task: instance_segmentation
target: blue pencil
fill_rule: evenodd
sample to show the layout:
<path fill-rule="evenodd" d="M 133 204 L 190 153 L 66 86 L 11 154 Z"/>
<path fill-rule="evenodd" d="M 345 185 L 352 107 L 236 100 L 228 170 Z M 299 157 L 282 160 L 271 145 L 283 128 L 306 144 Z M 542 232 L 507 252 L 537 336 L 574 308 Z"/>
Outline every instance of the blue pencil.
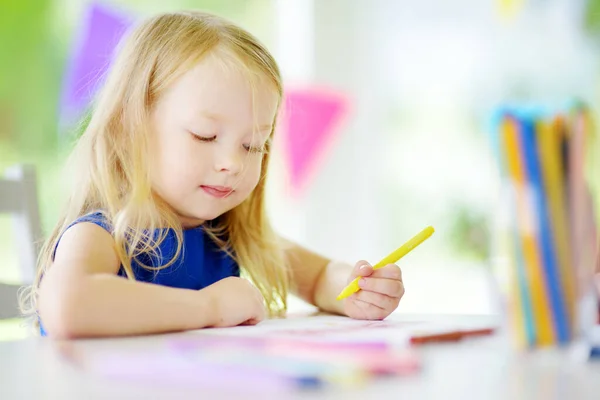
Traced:
<path fill-rule="evenodd" d="M 511 220 L 515 222 L 512 228 L 511 233 L 513 245 L 514 271 L 516 279 L 517 287 L 512 289 L 518 291 L 521 302 L 515 306 L 520 307 L 526 346 L 533 346 L 536 341 L 536 333 L 532 308 L 531 294 L 528 288 L 528 283 L 520 237 L 519 228 L 516 222 L 518 218 L 518 213 L 516 209 L 518 200 L 513 196 L 509 201 Z M 516 124 L 516 119 L 508 114 L 505 115 L 500 127 L 499 152 L 503 155 L 499 159 L 500 165 L 504 174 L 511 175 L 506 163 L 505 159 L 518 157 L 516 153 L 519 149 L 507 145 L 504 135 L 509 134 L 506 130 L 505 124 Z"/>
<path fill-rule="evenodd" d="M 522 121 L 521 132 L 524 148 L 524 159 L 533 193 L 537 215 L 538 229 L 538 244 L 542 258 L 542 263 L 546 286 L 548 290 L 551 310 L 558 342 L 564 344 L 570 340 L 565 298 L 560 281 L 559 271 L 558 271 L 552 231 L 549 222 L 550 216 L 546 200 L 540 169 L 540 159 L 537 146 L 535 122 L 529 118 Z"/>

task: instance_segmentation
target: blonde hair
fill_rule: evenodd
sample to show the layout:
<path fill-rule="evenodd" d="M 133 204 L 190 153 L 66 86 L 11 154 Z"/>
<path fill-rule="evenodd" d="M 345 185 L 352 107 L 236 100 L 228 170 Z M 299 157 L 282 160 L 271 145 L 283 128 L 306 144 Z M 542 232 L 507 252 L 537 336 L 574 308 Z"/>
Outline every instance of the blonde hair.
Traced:
<path fill-rule="evenodd" d="M 169 228 L 175 232 L 177 239 L 177 254 L 165 267 L 173 263 L 181 252 L 183 235 L 180 221 L 168 205 L 152 193 L 146 156 L 149 116 L 153 106 L 164 91 L 178 78 L 207 55 L 222 49 L 243 73 L 247 74 L 254 88 L 254 79 L 265 79 L 277 93 L 280 105 L 283 91 L 278 67 L 272 56 L 260 42 L 245 30 L 219 17 L 201 12 L 182 12 L 158 15 L 143 22 L 132 31 L 120 49 L 97 100 L 90 122 L 74 149 L 73 160 L 76 164 L 75 190 L 71 195 L 59 221 L 42 248 L 38 263 L 38 272 L 34 284 L 25 291 L 21 298 L 21 307 L 24 314 L 35 315 L 37 311 L 37 291 L 41 278 L 53 260 L 53 253 L 61 235 L 74 220 L 86 214 L 101 210 L 111 225 L 117 253 L 128 279 L 135 279 L 131 261 L 143 254 L 155 252 Z M 206 232 L 221 248 L 235 258 L 243 274 L 250 278 L 262 294 L 271 316 L 279 314 L 287 310 L 288 273 L 278 239 L 267 219 L 265 208 L 265 177 L 269 159 L 269 139 L 263 158 L 261 178 L 256 188 L 244 202 L 207 225 Z M 158 237 L 149 232 L 161 232 Z M 274 120 L 271 137 L 276 127 Z"/>

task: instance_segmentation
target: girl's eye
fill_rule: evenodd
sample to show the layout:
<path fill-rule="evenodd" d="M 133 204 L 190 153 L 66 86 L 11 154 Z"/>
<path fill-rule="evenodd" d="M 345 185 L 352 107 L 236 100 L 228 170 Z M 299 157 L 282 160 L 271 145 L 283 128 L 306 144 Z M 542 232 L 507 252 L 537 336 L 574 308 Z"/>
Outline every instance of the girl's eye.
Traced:
<path fill-rule="evenodd" d="M 196 140 L 203 142 L 212 142 L 216 139 L 216 135 L 210 136 L 203 136 L 190 132 L 193 138 Z"/>
<path fill-rule="evenodd" d="M 254 147 L 249 145 L 245 145 L 243 146 L 246 151 L 250 153 L 255 153 L 259 154 L 264 152 L 264 147 Z"/>

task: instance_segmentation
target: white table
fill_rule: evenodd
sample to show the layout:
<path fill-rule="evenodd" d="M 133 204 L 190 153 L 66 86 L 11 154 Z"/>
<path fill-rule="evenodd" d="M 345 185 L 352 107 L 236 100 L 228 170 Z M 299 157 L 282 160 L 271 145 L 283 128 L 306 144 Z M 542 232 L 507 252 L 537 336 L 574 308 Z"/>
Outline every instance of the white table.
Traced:
<path fill-rule="evenodd" d="M 43 338 L 32 338 L 20 341 L 0 343 L 0 399 L 62 399 L 218 399 L 253 398 L 376 399 L 528 399 L 600 399 L 600 362 L 582 363 L 574 360 L 571 352 L 564 350 L 545 350 L 523 354 L 511 353 L 509 343 L 500 335 L 475 338 L 456 343 L 434 344 L 420 347 L 417 351 L 423 356 L 423 371 L 414 375 L 381 381 L 358 390 L 334 388 L 315 392 L 296 392 L 269 396 L 246 391 L 234 384 L 227 390 L 182 389 L 162 386 L 151 382 L 144 384 L 111 380 L 82 371 L 66 361 L 57 350 L 61 343 Z M 180 334 L 98 340 L 81 340 L 69 342 L 76 348 L 96 351 L 138 348 L 150 349 L 177 335 L 194 335 L 198 332 L 185 332 Z M 431 319 L 437 321 L 471 321 L 485 324 L 489 317 L 392 315 L 393 319 Z"/>

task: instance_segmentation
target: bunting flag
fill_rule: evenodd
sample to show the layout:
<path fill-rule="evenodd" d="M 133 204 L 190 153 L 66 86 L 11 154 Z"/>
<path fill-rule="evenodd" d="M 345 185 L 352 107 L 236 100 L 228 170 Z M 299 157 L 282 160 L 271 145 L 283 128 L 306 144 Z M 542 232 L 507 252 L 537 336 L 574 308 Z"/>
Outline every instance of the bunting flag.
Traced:
<path fill-rule="evenodd" d="M 496 4 L 497 11 L 501 18 L 505 20 L 510 20 L 515 18 L 522 9 L 524 5 L 525 0 L 496 0 Z"/>
<path fill-rule="evenodd" d="M 104 5 L 91 3 L 78 33 L 76 42 L 66 69 L 61 93 L 60 110 L 60 124 L 62 128 L 70 127 L 81 118 L 94 95 L 111 62 L 116 46 L 126 31 L 130 27 L 132 20 L 123 13 Z"/>
<path fill-rule="evenodd" d="M 292 89 L 285 94 L 285 100 L 280 123 L 283 144 L 290 182 L 290 188 L 293 196 L 301 196 L 309 185 L 315 174 L 326 159 L 327 153 L 333 145 L 343 121 L 350 111 L 350 101 L 343 94 L 316 88 L 308 88 Z"/>

